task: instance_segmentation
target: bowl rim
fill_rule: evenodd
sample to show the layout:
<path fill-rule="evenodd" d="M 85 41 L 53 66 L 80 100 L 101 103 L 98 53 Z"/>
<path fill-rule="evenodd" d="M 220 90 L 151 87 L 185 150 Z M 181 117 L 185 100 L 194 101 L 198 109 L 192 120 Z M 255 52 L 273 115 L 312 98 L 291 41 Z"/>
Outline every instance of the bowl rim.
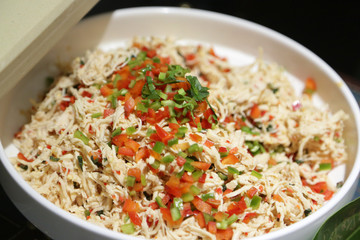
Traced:
<path fill-rule="evenodd" d="M 145 15 L 161 14 L 165 17 L 170 14 L 179 16 L 188 15 L 199 18 L 219 21 L 225 24 L 233 24 L 242 28 L 251 30 L 273 39 L 278 42 L 289 47 L 305 57 L 310 63 L 316 65 L 321 69 L 329 76 L 329 80 L 343 83 L 344 85 L 341 89 L 348 104 L 349 104 L 357 126 L 356 133 L 360 137 L 360 131 L 359 127 L 360 119 L 360 114 L 359 107 L 349 88 L 335 71 L 319 57 L 302 45 L 286 36 L 271 29 L 253 22 L 233 16 L 206 10 L 172 7 L 153 6 L 149 7 L 137 7 L 120 9 L 86 18 L 81 21 L 76 27 L 80 27 L 84 22 L 93 21 L 97 21 L 109 16 L 134 17 Z M 70 222 L 78 227 L 97 234 L 110 238 L 133 239 L 142 239 L 136 237 L 107 229 L 79 218 L 56 206 L 38 193 L 27 183 L 15 169 L 6 155 L 0 139 L 0 159 L 4 167 L 10 176 L 27 195 L 34 201 L 38 202 L 45 208 L 55 214 L 63 220 Z M 326 213 L 336 206 L 340 201 L 349 191 L 356 182 L 358 178 L 360 170 L 360 155 L 359 157 L 360 142 L 358 137 L 357 150 L 353 167 L 344 184 L 340 190 L 334 196 L 330 201 L 314 213 L 298 222 L 279 230 L 256 237 L 250 239 L 275 239 L 290 234 L 296 230 L 300 230 L 326 215 Z"/>

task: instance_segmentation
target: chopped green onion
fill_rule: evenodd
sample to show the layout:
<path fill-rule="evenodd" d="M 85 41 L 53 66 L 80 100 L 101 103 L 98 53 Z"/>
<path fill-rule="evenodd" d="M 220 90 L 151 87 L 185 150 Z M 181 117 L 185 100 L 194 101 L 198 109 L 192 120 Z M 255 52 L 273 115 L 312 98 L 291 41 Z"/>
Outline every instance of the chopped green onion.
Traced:
<path fill-rule="evenodd" d="M 187 154 L 181 151 L 177 153 L 179 154 L 178 155 L 181 157 L 186 158 L 187 156 Z"/>
<path fill-rule="evenodd" d="M 187 193 L 182 194 L 181 198 L 182 198 L 184 202 L 191 202 L 194 198 L 194 196 L 190 193 L 189 192 Z"/>
<path fill-rule="evenodd" d="M 162 163 L 170 163 L 174 161 L 175 157 L 175 156 L 169 154 L 169 155 L 164 156 L 161 160 Z"/>
<path fill-rule="evenodd" d="M 183 126 L 181 127 L 179 127 L 178 130 L 178 132 L 174 135 L 179 138 L 183 138 L 188 130 L 188 128 Z"/>
<path fill-rule="evenodd" d="M 164 93 L 160 91 L 159 90 L 158 94 L 162 99 L 166 100 L 168 96 L 166 96 L 168 95 Z"/>
<path fill-rule="evenodd" d="M 196 143 L 193 144 L 187 149 L 190 155 L 191 154 L 197 152 L 202 152 L 203 149 Z"/>
<path fill-rule="evenodd" d="M 121 225 L 121 231 L 126 234 L 132 234 L 136 231 L 135 230 L 133 223 L 129 223 L 127 224 Z"/>
<path fill-rule="evenodd" d="M 195 170 L 194 166 L 191 165 L 190 162 L 187 161 L 183 166 L 185 171 L 189 172 L 193 172 Z"/>
<path fill-rule="evenodd" d="M 156 202 L 160 208 L 166 208 L 166 206 L 162 201 L 162 200 L 158 195 L 155 199 Z"/>
<path fill-rule="evenodd" d="M 120 134 L 121 134 L 122 130 L 122 129 L 123 128 L 119 127 L 113 131 L 111 135 L 111 137 L 114 137 Z"/>
<path fill-rule="evenodd" d="M 221 222 L 217 222 L 216 225 L 217 229 L 223 229 L 223 230 L 228 228 L 228 224 L 226 220 L 227 219 L 222 220 Z"/>
<path fill-rule="evenodd" d="M 166 76 L 166 73 L 164 72 L 160 72 L 158 76 L 158 79 L 161 80 L 165 80 Z"/>
<path fill-rule="evenodd" d="M 84 213 L 86 220 L 90 215 L 90 211 L 87 209 L 85 209 Z"/>
<path fill-rule="evenodd" d="M 258 172 L 254 170 L 252 170 L 251 175 L 259 179 L 263 178 L 262 177 L 262 174 L 261 174 Z"/>
<path fill-rule="evenodd" d="M 165 146 L 164 143 L 157 141 L 154 146 L 152 150 L 153 150 L 158 153 L 161 154 Z"/>
<path fill-rule="evenodd" d="M 134 176 L 127 176 L 126 181 L 126 185 L 129 187 L 133 187 L 135 183 L 136 179 Z"/>
<path fill-rule="evenodd" d="M 203 171 L 199 170 L 195 170 L 197 171 L 192 172 L 193 179 L 196 181 L 198 181 L 199 178 L 203 175 Z"/>
<path fill-rule="evenodd" d="M 53 156 L 50 156 L 50 160 L 56 162 L 58 162 L 60 159 L 61 158 L 57 158 Z"/>
<path fill-rule="evenodd" d="M 171 100 L 165 100 L 161 101 L 161 104 L 164 106 L 174 107 L 175 106 L 175 102 Z"/>
<path fill-rule="evenodd" d="M 136 109 L 144 113 L 147 112 L 148 112 L 148 108 L 142 103 L 139 102 L 136 107 Z"/>
<path fill-rule="evenodd" d="M 320 140 L 319 136 L 314 136 L 314 141 L 318 142 Z"/>
<path fill-rule="evenodd" d="M 119 93 L 120 96 L 124 96 L 128 91 L 128 90 L 124 88 L 120 90 Z"/>
<path fill-rule="evenodd" d="M 182 170 L 177 173 L 176 172 L 176 176 L 177 178 L 181 178 L 185 172 L 184 167 Z"/>
<path fill-rule="evenodd" d="M 83 171 L 83 160 L 82 156 L 77 156 L 79 166 L 82 171 Z"/>
<path fill-rule="evenodd" d="M 234 214 L 230 216 L 227 220 L 228 225 L 230 225 L 238 220 L 238 216 L 235 214 Z"/>
<path fill-rule="evenodd" d="M 229 152 L 221 152 L 219 153 L 221 158 L 223 158 L 229 155 Z"/>
<path fill-rule="evenodd" d="M 170 84 L 166 85 L 164 92 L 165 90 L 165 93 L 170 93 L 172 90 L 172 88 Z"/>
<path fill-rule="evenodd" d="M 153 57 L 152 59 L 154 63 L 160 63 L 160 59 L 157 57 Z"/>
<path fill-rule="evenodd" d="M 150 108 L 154 109 L 156 112 L 161 106 L 161 105 L 160 101 L 154 101 L 154 102 L 150 104 Z"/>
<path fill-rule="evenodd" d="M 235 174 L 240 175 L 240 171 L 233 167 L 229 166 L 228 167 L 227 169 L 230 174 Z"/>
<path fill-rule="evenodd" d="M 144 188 L 147 184 L 146 178 L 144 174 L 141 174 L 141 183 L 143 187 L 144 185 Z"/>
<path fill-rule="evenodd" d="M 153 164 L 151 164 L 151 167 L 155 169 L 158 169 L 159 168 L 161 163 L 159 162 L 161 161 L 155 160 Z"/>
<path fill-rule="evenodd" d="M 89 138 L 86 137 L 84 133 L 83 134 L 80 130 L 76 130 L 74 134 L 74 137 L 79 139 L 86 145 L 90 144 L 89 143 Z"/>
<path fill-rule="evenodd" d="M 169 140 L 168 142 L 168 146 L 170 146 L 170 147 L 176 144 L 178 144 L 178 138 L 174 137 L 174 138 Z"/>
<path fill-rule="evenodd" d="M 103 113 L 97 112 L 99 113 L 95 113 L 90 116 L 93 118 L 97 118 L 103 115 L 101 114 Z"/>
<path fill-rule="evenodd" d="M 214 221 L 215 220 L 213 216 L 207 213 L 203 212 L 204 220 L 205 218 L 205 222 L 207 225 L 209 221 Z"/>
<path fill-rule="evenodd" d="M 179 94 L 183 96 L 187 95 L 186 94 L 185 90 L 182 88 L 178 90 L 178 94 Z"/>
<path fill-rule="evenodd" d="M 251 199 L 250 206 L 251 208 L 255 210 L 259 208 L 262 198 L 256 195 Z"/>
<path fill-rule="evenodd" d="M 121 81 L 121 76 L 118 74 L 116 74 L 113 82 L 113 85 L 116 89 L 117 85 L 117 83 L 120 79 Z"/>
<path fill-rule="evenodd" d="M 241 131 L 254 135 L 258 135 L 261 133 L 257 132 L 253 132 L 251 128 L 247 126 L 242 126 L 241 129 Z"/>
<path fill-rule="evenodd" d="M 200 189 L 194 185 L 193 184 L 190 188 L 190 193 L 191 193 L 195 196 L 199 194 L 201 191 L 201 189 Z"/>
<path fill-rule="evenodd" d="M 128 86 L 129 88 L 133 88 L 135 86 L 136 82 L 136 80 L 131 80 L 130 84 Z"/>
<path fill-rule="evenodd" d="M 175 197 L 173 200 L 173 202 L 174 206 L 175 206 L 180 210 L 184 209 L 183 208 L 183 202 L 182 198 Z"/>
<path fill-rule="evenodd" d="M 136 128 L 133 126 L 129 127 L 126 129 L 126 131 L 127 135 L 131 135 L 136 132 Z"/>
<path fill-rule="evenodd" d="M 170 212 L 172 217 L 172 220 L 175 221 L 179 220 L 181 217 L 181 213 L 179 209 L 180 208 L 177 208 L 173 203 L 170 208 Z"/>
<path fill-rule="evenodd" d="M 228 176 L 221 172 L 217 172 L 217 173 L 220 178 L 221 179 L 225 181 L 228 179 Z"/>
<path fill-rule="evenodd" d="M 319 167 L 319 171 L 331 170 L 332 168 L 332 167 L 331 163 L 320 163 Z"/>
<path fill-rule="evenodd" d="M 154 133 L 156 133 L 156 130 L 149 128 L 146 133 L 146 136 L 149 137 Z"/>
<path fill-rule="evenodd" d="M 206 201 L 211 198 L 215 198 L 214 193 L 206 193 L 208 194 L 203 194 L 201 197 L 202 200 L 205 201 Z"/>

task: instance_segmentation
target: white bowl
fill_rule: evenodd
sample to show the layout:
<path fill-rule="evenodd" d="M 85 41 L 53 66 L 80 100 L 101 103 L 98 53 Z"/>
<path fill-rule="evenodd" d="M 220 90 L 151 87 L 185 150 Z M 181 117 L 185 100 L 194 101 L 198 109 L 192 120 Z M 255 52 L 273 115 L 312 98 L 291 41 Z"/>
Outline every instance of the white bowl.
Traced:
<path fill-rule="evenodd" d="M 8 157 L 11 153 L 11 143 L 14 133 L 28 120 L 19 112 L 30 107 L 29 99 L 34 98 L 45 89 L 44 78 L 50 74 L 54 73 L 53 63 L 59 60 L 66 61 L 83 54 L 85 50 L 99 46 L 105 48 L 111 48 L 119 45 L 137 35 L 148 36 L 157 36 L 172 35 L 184 39 L 207 43 L 212 45 L 236 64 L 243 64 L 250 63 L 258 53 L 258 47 L 262 47 L 265 51 L 264 57 L 265 61 L 274 61 L 284 66 L 291 75 L 292 82 L 298 87 L 299 83 L 310 75 L 316 79 L 320 98 L 330 104 L 332 112 L 342 109 L 351 117 L 346 123 L 345 136 L 349 158 L 347 164 L 346 181 L 340 191 L 322 208 L 301 221 L 281 230 L 258 237 L 253 239 L 311 239 L 317 230 L 327 217 L 351 200 L 356 188 L 358 174 L 360 170 L 359 145 L 359 108 L 349 89 L 339 76 L 322 60 L 307 49 L 290 39 L 269 29 L 241 19 L 212 12 L 190 9 L 159 7 L 148 7 L 118 10 L 111 13 L 90 18 L 83 21 L 64 37 L 54 49 L 11 91 L 2 97 L 0 105 L 0 134 L 1 138 L 0 157 L 0 178 L 2 185 L 10 198 L 22 213 L 41 230 L 51 237 L 57 239 L 136 239 L 136 238 L 96 226 L 78 218 L 55 206 L 31 188 L 16 171 L 9 161 Z"/>

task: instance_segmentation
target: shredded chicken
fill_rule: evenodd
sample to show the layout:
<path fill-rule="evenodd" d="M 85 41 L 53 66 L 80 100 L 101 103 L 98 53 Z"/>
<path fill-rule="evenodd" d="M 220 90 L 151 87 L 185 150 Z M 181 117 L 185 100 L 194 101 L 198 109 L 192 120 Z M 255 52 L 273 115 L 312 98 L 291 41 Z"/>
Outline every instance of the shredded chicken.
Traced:
<path fill-rule="evenodd" d="M 210 233 L 208 228 L 201 225 L 196 215 L 202 212 L 191 203 L 191 214 L 182 218 L 178 226 L 171 226 L 156 203 L 156 196 L 163 200 L 170 195 L 170 203 L 174 197 L 167 190 L 167 183 L 172 175 L 181 172 L 183 166 L 176 161 L 165 164 L 161 163 L 156 172 L 150 168 L 157 160 L 153 156 L 137 159 L 136 151 L 134 156 L 119 154 L 117 144 L 111 144 L 115 130 L 122 129 L 122 134 L 134 127 L 128 138 L 134 141 L 142 148 L 152 149 L 155 143 L 147 134 L 155 126 L 137 115 L 136 109 L 128 115 L 124 98 L 116 98 L 116 108 L 110 108 L 108 99 L 99 88 L 115 80 L 116 74 L 144 49 L 155 49 L 157 56 L 192 70 L 187 75 L 197 76 L 202 86 L 208 86 L 210 94 L 208 100 L 217 115 L 218 122 L 207 129 L 192 126 L 191 121 L 182 124 L 188 129 L 183 138 L 179 138 L 177 144 L 165 147 L 162 157 L 169 155 L 179 156 L 179 152 L 187 153 L 189 146 L 197 143 L 203 150 L 190 155 L 200 163 L 209 163 L 204 183 L 193 182 L 202 191 L 198 196 L 205 202 L 203 195 L 208 193 L 218 203 L 211 214 L 218 212 L 229 213 L 232 204 L 242 201 L 246 202 L 246 209 L 236 212 L 237 220 L 227 226 L 234 240 L 257 236 L 281 229 L 299 221 L 325 204 L 336 190 L 326 185 L 325 192 L 316 187 L 327 181 L 327 175 L 331 169 L 347 160 L 347 156 L 342 135 L 346 114 L 342 111 L 331 114 L 327 108 L 320 110 L 313 105 L 311 94 L 295 95 L 284 68 L 274 63 L 268 63 L 259 58 L 252 64 L 244 67 L 232 66 L 208 47 L 177 45 L 176 41 L 169 38 L 134 38 L 132 47 L 105 52 L 96 50 L 74 60 L 71 65 L 72 71 L 58 77 L 53 87 L 36 109 L 29 123 L 23 126 L 22 131 L 15 136 L 14 143 L 23 155 L 13 159 L 14 165 L 32 187 L 55 205 L 85 220 L 115 231 L 126 232 L 122 226 L 132 223 L 133 231 L 127 233 L 151 239 L 223 239 L 220 234 L 225 230 L 219 227 L 220 222 L 212 218 L 211 222 L 217 222 L 217 234 Z M 135 167 L 140 170 L 145 180 L 140 191 L 135 191 L 129 183 L 128 172 Z M 128 199 L 138 204 L 138 223 L 129 217 L 128 211 L 124 211 L 124 202 Z M 167 120 L 163 119 L 156 124 L 167 132 L 172 131 Z M 236 161 L 229 164 L 225 163 L 226 154 L 233 156 Z M 256 206 L 254 195 L 261 201 Z M 197 114 L 202 119 L 204 112 Z M 199 140 L 194 140 L 195 133 Z"/>

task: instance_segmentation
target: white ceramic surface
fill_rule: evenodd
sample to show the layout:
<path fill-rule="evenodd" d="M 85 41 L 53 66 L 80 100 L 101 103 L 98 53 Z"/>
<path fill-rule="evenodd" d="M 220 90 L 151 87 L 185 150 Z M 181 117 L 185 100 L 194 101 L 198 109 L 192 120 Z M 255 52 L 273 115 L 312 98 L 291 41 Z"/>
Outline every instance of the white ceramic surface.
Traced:
<path fill-rule="evenodd" d="M 350 117 L 346 123 L 345 136 L 348 148 L 349 160 L 347 164 L 346 181 L 342 188 L 325 206 L 305 219 L 282 230 L 252 239 L 311 239 L 324 220 L 342 206 L 349 202 L 355 191 L 358 174 L 360 170 L 359 145 L 359 108 L 349 89 L 336 73 L 318 57 L 302 46 L 288 38 L 269 29 L 244 20 L 220 14 L 204 11 L 187 9 L 152 7 L 119 10 L 109 14 L 102 15 L 85 20 L 79 24 L 61 40 L 57 46 L 11 91 L 0 100 L 0 136 L 2 146 L 0 146 L 0 177 L 1 183 L 10 198 L 23 214 L 40 229 L 54 239 L 134 239 L 136 238 L 107 230 L 79 219 L 56 207 L 32 189 L 21 177 L 10 163 L 7 154 L 11 155 L 11 140 L 14 133 L 28 120 L 19 112 L 30 107 L 29 98 L 35 98 L 45 88 L 44 79 L 55 72 L 53 63 L 57 61 L 66 62 L 77 56 L 82 55 L 86 50 L 98 46 L 106 49 L 120 46 L 126 41 L 137 35 L 148 36 L 158 36 L 173 35 L 187 40 L 205 43 L 215 46 L 221 55 L 228 57 L 235 64 L 242 65 L 248 63 L 258 55 L 258 48 L 262 47 L 265 52 L 264 57 L 265 61 L 275 61 L 285 67 L 298 91 L 303 79 L 310 76 L 316 79 L 320 98 L 331 105 L 332 112 L 342 108 Z"/>

